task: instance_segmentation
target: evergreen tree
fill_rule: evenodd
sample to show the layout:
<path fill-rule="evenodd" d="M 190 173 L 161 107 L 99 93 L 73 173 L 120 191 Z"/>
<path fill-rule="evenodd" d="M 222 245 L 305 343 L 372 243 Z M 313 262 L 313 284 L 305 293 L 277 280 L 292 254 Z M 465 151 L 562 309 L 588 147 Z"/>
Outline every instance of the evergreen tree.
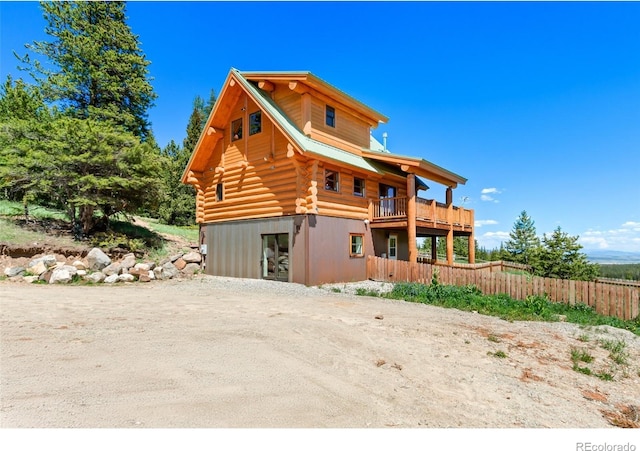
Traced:
<path fill-rule="evenodd" d="M 32 59 L 28 53 L 20 58 L 36 81 L 47 101 L 56 103 L 69 115 L 76 118 L 108 121 L 145 140 L 151 131 L 146 112 L 156 98 L 149 80 L 147 67 L 149 63 L 139 47 L 137 38 L 126 23 L 124 2 L 109 1 L 105 2 L 41 2 L 47 25 L 45 32 L 52 37 L 52 41 L 37 41 L 26 46 L 30 50 L 45 56 L 48 64 Z"/>
<path fill-rule="evenodd" d="M 206 105 L 204 101 L 199 95 L 194 99 L 192 112 L 187 125 L 187 135 L 183 142 L 182 148 L 172 140 L 162 151 L 167 160 L 163 173 L 165 192 L 165 198 L 158 213 L 161 221 L 174 225 L 190 225 L 195 223 L 195 190 L 193 186 L 182 184 L 181 178 L 205 125 L 207 119 L 215 101 L 212 89 L 209 101 Z"/>
<path fill-rule="evenodd" d="M 0 140 L 3 144 L 0 150 L 0 184 L 2 197 L 10 200 L 23 201 L 25 210 L 25 216 L 28 220 L 28 204 L 35 199 L 38 192 L 29 188 L 31 177 L 27 167 L 37 167 L 38 160 L 24 161 L 25 155 L 16 152 L 8 138 L 14 128 L 24 128 L 29 121 L 37 121 L 40 125 L 48 122 L 51 118 L 50 112 L 44 103 L 38 90 L 26 84 L 21 80 L 14 81 L 9 75 L 4 85 L 0 86 Z M 40 195 L 40 200 L 46 200 L 46 196 Z"/>
<path fill-rule="evenodd" d="M 43 100 L 39 90 L 27 84 L 20 78 L 14 82 L 10 74 L 8 75 L 4 85 L 0 86 L 0 121 L 5 121 L 13 119 L 26 120 L 36 119 L 39 120 L 45 120 L 50 117 L 50 113 Z"/>
<path fill-rule="evenodd" d="M 0 143 L 0 184 L 20 190 L 35 199 L 39 196 L 44 196 L 67 210 L 72 221 L 80 223 L 85 234 L 90 233 L 95 226 L 94 211 L 100 211 L 103 223 L 107 224 L 110 216 L 122 212 L 133 213 L 143 205 L 158 201 L 160 163 L 150 143 L 141 143 L 139 138 L 130 133 L 125 133 L 109 124 L 92 120 L 81 120 L 60 115 L 48 121 L 36 121 L 16 120 L 1 124 Z"/>
<path fill-rule="evenodd" d="M 578 242 L 578 236 L 570 236 L 558 226 L 549 237 L 545 234 L 542 240 L 542 246 L 538 248 L 533 264 L 535 274 L 542 277 L 546 277 L 577 280 L 593 280 L 598 276 L 599 270 L 598 265 L 589 263 L 585 254 L 581 253 L 582 246 Z"/>
<path fill-rule="evenodd" d="M 535 223 L 528 215 L 526 211 L 522 211 L 515 223 L 509 235 L 510 239 L 505 242 L 504 247 L 504 259 L 525 264 L 530 264 L 532 255 L 535 250 L 539 246 L 540 242 L 536 234 Z"/>

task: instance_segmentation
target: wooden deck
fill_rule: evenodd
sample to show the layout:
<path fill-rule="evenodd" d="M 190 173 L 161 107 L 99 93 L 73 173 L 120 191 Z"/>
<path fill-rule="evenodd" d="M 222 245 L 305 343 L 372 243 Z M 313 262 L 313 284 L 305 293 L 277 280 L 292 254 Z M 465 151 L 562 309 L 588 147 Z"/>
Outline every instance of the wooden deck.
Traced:
<path fill-rule="evenodd" d="M 440 230 L 444 232 L 449 231 L 452 227 L 456 234 L 472 234 L 474 214 L 472 210 L 442 203 L 432 200 L 416 198 L 416 225 L 418 229 L 424 229 L 434 231 Z M 371 202 L 371 228 L 406 228 L 408 223 L 407 209 L 408 203 L 408 197 L 390 197 L 375 200 Z"/>

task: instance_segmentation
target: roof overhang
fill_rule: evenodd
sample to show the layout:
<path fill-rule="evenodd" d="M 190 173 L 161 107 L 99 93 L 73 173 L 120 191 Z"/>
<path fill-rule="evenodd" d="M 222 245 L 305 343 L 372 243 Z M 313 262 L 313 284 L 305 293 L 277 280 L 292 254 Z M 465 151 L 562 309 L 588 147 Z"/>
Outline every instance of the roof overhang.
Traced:
<path fill-rule="evenodd" d="M 456 188 L 458 184 L 465 184 L 468 180 L 461 176 L 423 159 L 416 158 L 398 155 L 390 153 L 384 153 L 373 151 L 368 151 L 364 150 L 362 153 L 363 157 L 382 162 L 399 167 L 404 172 L 413 173 L 451 188 Z"/>

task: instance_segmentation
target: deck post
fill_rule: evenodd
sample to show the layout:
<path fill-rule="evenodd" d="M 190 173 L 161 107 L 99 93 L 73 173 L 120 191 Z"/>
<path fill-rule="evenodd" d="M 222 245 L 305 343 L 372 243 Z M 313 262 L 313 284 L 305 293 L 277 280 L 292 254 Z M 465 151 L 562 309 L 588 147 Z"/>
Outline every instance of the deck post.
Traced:
<path fill-rule="evenodd" d="M 411 173 L 407 175 L 407 193 L 408 197 L 407 210 L 407 218 L 409 261 L 411 263 L 417 263 L 418 256 L 417 243 L 416 218 L 417 218 L 416 199 L 415 174 Z"/>
<path fill-rule="evenodd" d="M 447 217 L 447 221 L 449 225 L 449 229 L 446 236 L 446 256 L 448 265 L 453 265 L 454 261 L 454 248 L 453 244 L 454 240 L 453 227 L 453 190 L 451 187 L 447 187 L 446 194 Z"/>
<path fill-rule="evenodd" d="M 475 263 L 475 238 L 474 234 L 475 230 L 474 219 L 474 210 L 470 210 L 471 233 L 468 238 L 469 242 L 468 243 L 468 261 L 471 265 Z"/>
<path fill-rule="evenodd" d="M 436 263 L 437 259 L 437 236 L 431 236 L 431 260 L 432 258 L 434 264 Z"/>

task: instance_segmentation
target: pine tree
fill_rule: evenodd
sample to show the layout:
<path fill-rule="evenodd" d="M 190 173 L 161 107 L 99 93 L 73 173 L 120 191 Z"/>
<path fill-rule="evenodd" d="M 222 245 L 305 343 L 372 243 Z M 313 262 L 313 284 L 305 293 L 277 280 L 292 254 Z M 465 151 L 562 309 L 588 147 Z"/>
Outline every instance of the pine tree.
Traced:
<path fill-rule="evenodd" d="M 199 95 L 194 99 L 192 112 L 187 125 L 187 135 L 183 141 L 182 148 L 172 140 L 162 151 L 167 160 L 163 174 L 165 193 L 165 199 L 158 213 L 161 220 L 172 225 L 191 225 L 195 223 L 195 191 L 193 186 L 182 184 L 180 180 L 205 125 L 210 111 L 215 101 L 212 89 L 210 101 L 206 104 Z"/>
<path fill-rule="evenodd" d="M 39 41 L 26 45 L 28 49 L 47 57 L 47 65 L 31 58 L 28 53 L 20 59 L 26 66 L 40 88 L 46 101 L 59 104 L 63 111 L 75 118 L 108 121 L 145 140 L 150 132 L 147 112 L 156 97 L 148 77 L 148 62 L 139 47 L 137 38 L 126 23 L 124 2 L 109 1 L 105 2 L 41 2 L 47 25 L 45 32 L 52 37 L 53 41 Z"/>
<path fill-rule="evenodd" d="M 536 234 L 535 224 L 533 220 L 528 216 L 527 212 L 523 210 L 514 225 L 509 235 L 510 239 L 504 243 L 504 259 L 525 264 L 530 264 L 533 252 L 539 246 L 540 242 Z"/>
<path fill-rule="evenodd" d="M 582 246 L 578 242 L 579 236 L 571 236 L 557 227 L 549 237 L 545 234 L 542 240 L 542 246 L 537 250 L 535 260 L 533 264 L 534 268 L 534 273 L 539 276 L 544 277 L 579 280 L 593 280 L 598 276 L 599 268 L 596 264 L 589 263 L 585 254 L 581 253 Z"/>
<path fill-rule="evenodd" d="M 36 121 L 16 120 L 3 123 L 0 137 L 0 183 L 22 191 L 33 199 L 43 196 L 65 209 L 72 221 L 78 220 L 85 234 L 90 233 L 95 225 L 94 211 L 100 211 L 102 220 L 107 223 L 109 217 L 121 212 L 133 213 L 142 206 L 158 199 L 160 164 L 151 145 L 147 143 L 141 143 L 139 138 L 130 133 L 125 133 L 109 124 L 92 120 L 81 120 L 60 115 L 48 121 Z"/>

